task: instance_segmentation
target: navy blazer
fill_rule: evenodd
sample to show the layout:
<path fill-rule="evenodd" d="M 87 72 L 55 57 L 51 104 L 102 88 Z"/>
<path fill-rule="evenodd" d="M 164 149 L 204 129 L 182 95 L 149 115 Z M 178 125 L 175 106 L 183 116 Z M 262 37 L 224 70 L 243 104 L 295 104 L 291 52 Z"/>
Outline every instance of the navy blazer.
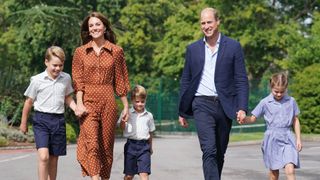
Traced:
<path fill-rule="evenodd" d="M 248 111 L 248 104 L 249 88 L 247 75 L 245 67 L 244 56 L 240 43 L 221 34 L 221 35 L 215 71 L 215 84 L 218 96 L 224 111 L 228 118 L 232 119 L 236 119 L 236 111 L 241 110 Z M 192 102 L 200 82 L 205 60 L 205 43 L 202 38 L 187 47 L 184 67 L 180 82 L 180 90 L 179 115 L 186 118 L 187 117 L 193 116 L 192 107 Z"/>

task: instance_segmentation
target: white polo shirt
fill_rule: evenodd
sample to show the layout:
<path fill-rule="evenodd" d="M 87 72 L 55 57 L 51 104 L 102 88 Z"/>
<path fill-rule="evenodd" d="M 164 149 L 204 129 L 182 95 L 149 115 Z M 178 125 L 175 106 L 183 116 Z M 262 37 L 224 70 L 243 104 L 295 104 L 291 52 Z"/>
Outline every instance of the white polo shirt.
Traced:
<path fill-rule="evenodd" d="M 150 136 L 150 134 L 148 133 L 155 131 L 155 125 L 152 113 L 149 112 L 145 110 L 141 113 L 137 113 L 133 107 L 132 106 L 129 110 L 129 118 L 127 123 L 126 124 L 125 129 L 123 132 L 124 137 L 135 140 L 148 140 Z M 121 120 L 121 116 L 119 120 L 120 122 Z"/>
<path fill-rule="evenodd" d="M 42 112 L 51 113 L 57 113 L 62 114 L 65 110 L 65 97 L 69 95 L 73 92 L 72 84 L 70 75 L 61 71 L 60 75 L 55 79 L 51 79 L 46 71 L 45 71 L 37 75 L 33 76 L 32 75 L 30 84 L 24 94 L 24 95 L 33 99 L 34 110 Z"/>

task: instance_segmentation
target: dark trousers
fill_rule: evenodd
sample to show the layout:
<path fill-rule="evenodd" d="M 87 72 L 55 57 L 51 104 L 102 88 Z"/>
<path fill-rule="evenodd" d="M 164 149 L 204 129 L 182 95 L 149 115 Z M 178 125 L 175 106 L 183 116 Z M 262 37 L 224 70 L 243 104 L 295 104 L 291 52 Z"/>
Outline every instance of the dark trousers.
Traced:
<path fill-rule="evenodd" d="M 230 129 L 231 131 L 232 120 L 226 116 L 218 99 L 214 97 L 201 96 L 199 97 L 195 97 L 192 104 L 192 108 L 193 112 L 199 140 L 202 152 L 203 170 L 205 180 L 220 180 L 222 170 L 224 161 L 224 155 L 228 146 Z"/>

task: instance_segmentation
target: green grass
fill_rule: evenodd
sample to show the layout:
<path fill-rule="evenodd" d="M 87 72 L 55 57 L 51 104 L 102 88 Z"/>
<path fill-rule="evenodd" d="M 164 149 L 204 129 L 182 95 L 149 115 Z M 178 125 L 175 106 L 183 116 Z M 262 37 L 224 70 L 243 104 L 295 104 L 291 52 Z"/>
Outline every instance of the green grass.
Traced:
<path fill-rule="evenodd" d="M 230 142 L 250 141 L 261 140 L 262 142 L 263 138 L 263 132 L 255 132 L 253 133 L 231 133 L 230 138 Z M 301 135 L 302 141 L 320 141 L 320 134 L 303 134 Z"/>
<path fill-rule="evenodd" d="M 320 141 L 320 134 L 303 134 L 301 135 L 302 141 Z"/>
<path fill-rule="evenodd" d="M 232 133 L 230 137 L 230 142 L 235 142 L 246 141 L 250 141 L 261 140 L 262 142 L 263 136 L 263 132 L 255 132 L 253 133 Z"/>

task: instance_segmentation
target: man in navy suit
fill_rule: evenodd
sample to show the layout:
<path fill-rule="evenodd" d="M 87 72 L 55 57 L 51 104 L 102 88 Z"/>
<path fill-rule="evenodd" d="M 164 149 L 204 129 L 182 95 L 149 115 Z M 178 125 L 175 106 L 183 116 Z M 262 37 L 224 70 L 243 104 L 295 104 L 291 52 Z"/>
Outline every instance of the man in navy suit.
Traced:
<path fill-rule="evenodd" d="M 245 67 L 244 56 L 240 43 L 220 33 L 218 29 L 220 22 L 217 10 L 210 8 L 206 8 L 201 11 L 200 21 L 202 31 L 205 37 L 188 46 L 186 52 L 186 59 L 180 83 L 179 124 L 184 127 L 188 127 L 187 117 L 194 117 L 196 127 L 202 152 L 203 169 L 205 180 L 219 180 L 221 176 L 224 160 L 224 155 L 228 145 L 230 132 L 233 118 L 242 123 L 248 107 L 248 93 L 249 89 L 248 80 Z"/>

